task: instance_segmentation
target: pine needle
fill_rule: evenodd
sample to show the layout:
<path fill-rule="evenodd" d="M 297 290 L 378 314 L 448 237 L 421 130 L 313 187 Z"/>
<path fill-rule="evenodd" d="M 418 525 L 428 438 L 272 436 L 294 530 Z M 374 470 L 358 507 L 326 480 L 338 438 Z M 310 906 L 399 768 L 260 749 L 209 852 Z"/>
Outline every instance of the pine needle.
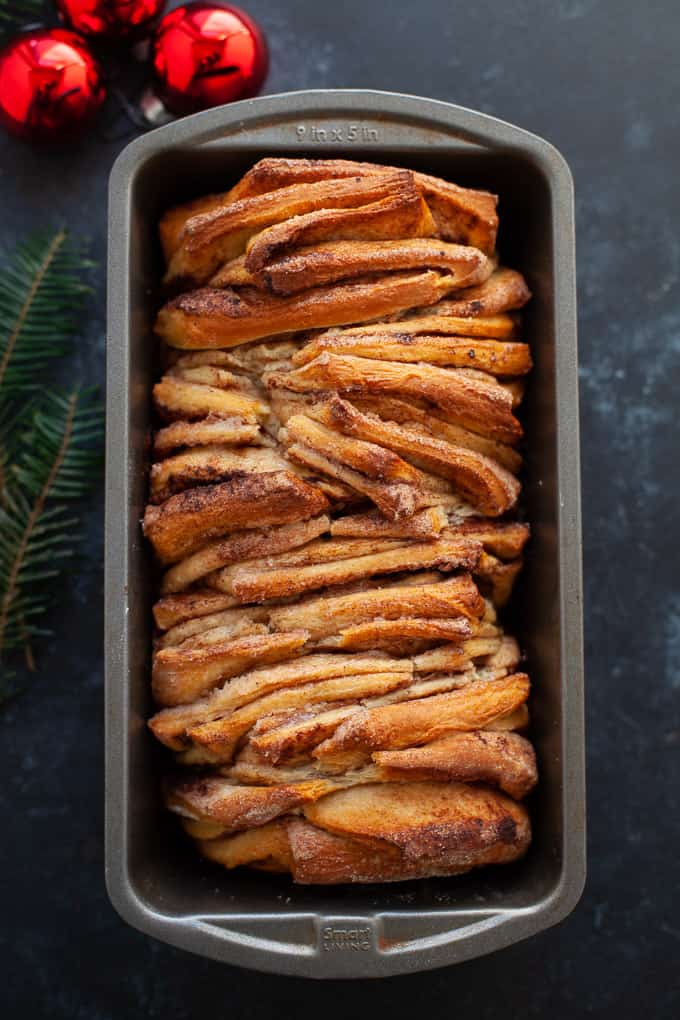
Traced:
<path fill-rule="evenodd" d="M 31 21 L 41 20 L 45 12 L 45 5 L 43 0 L 0 0 L 0 28 L 8 27 Z"/>
<path fill-rule="evenodd" d="M 30 641 L 45 632 L 39 621 L 51 604 L 53 581 L 61 573 L 66 559 L 72 555 L 76 520 L 71 516 L 65 503 L 82 495 L 91 484 L 101 460 L 102 409 L 93 403 L 91 393 L 75 391 L 69 394 L 49 391 L 34 414 L 19 459 L 9 467 L 5 506 L 0 507 L 0 656 L 20 645 L 31 658 Z"/>
<path fill-rule="evenodd" d="M 5 261 L 0 274 L 0 701 L 17 692 L 7 665 L 7 654 L 22 648 L 26 669 L 35 670 L 34 639 L 48 633 L 42 619 L 53 602 L 54 585 L 77 542 L 77 521 L 68 506 L 83 495 L 99 474 L 104 414 L 90 391 L 63 392 L 45 385 L 45 370 L 52 360 L 66 353 L 79 327 L 88 286 L 84 279 L 92 264 L 85 254 L 83 243 L 61 231 L 28 237 Z M 0 1 L 0 14 L 8 6 Z"/>
<path fill-rule="evenodd" d="M 83 244 L 62 230 L 50 235 L 40 234 L 29 237 L 4 262 L 0 283 L 0 421 L 2 404 L 10 398 L 35 389 L 40 383 L 39 376 L 50 360 L 65 353 L 79 326 L 84 300 L 90 289 L 83 277 L 93 264 L 84 256 Z"/>

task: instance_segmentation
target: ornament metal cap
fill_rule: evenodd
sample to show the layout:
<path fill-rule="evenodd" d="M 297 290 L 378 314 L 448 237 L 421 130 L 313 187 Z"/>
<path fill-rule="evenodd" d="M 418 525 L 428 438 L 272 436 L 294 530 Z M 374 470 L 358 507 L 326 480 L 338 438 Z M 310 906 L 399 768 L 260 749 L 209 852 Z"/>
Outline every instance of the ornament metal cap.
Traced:
<path fill-rule="evenodd" d="M 146 88 L 139 102 L 139 108 L 143 118 L 150 127 L 159 127 L 172 121 L 175 117 L 167 108 L 151 88 Z"/>

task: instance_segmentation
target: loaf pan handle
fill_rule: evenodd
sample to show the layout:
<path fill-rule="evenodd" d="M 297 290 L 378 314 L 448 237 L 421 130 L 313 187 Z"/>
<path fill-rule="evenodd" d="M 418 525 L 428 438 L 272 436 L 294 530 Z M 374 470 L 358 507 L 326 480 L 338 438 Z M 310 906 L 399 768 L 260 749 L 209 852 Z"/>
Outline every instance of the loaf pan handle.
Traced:
<path fill-rule="evenodd" d="M 392 143 L 402 149 L 421 149 L 436 141 L 441 145 L 443 134 L 465 144 L 505 150 L 518 147 L 534 137 L 529 133 L 491 117 L 447 103 L 384 92 L 349 90 L 317 90 L 262 97 L 218 107 L 179 120 L 156 130 L 152 136 L 159 147 L 219 143 L 267 146 L 274 152 L 297 148 L 316 149 L 326 157 L 334 151 L 338 158 L 352 159 L 352 149 L 384 148 Z M 404 125 L 410 129 L 405 145 Z"/>
<path fill-rule="evenodd" d="M 414 913 L 385 913 L 367 916 L 302 914 L 223 917 L 207 916 L 185 919 L 184 937 L 179 941 L 187 948 L 213 958 L 251 968 L 318 978 L 348 978 L 385 976 L 423 969 L 423 957 L 429 958 L 429 967 L 460 961 L 486 951 L 484 944 L 494 928 L 494 947 L 514 941 L 517 936 L 512 922 L 520 920 L 522 912 L 481 910 Z M 502 934 L 496 930 L 504 926 L 508 929 Z"/>

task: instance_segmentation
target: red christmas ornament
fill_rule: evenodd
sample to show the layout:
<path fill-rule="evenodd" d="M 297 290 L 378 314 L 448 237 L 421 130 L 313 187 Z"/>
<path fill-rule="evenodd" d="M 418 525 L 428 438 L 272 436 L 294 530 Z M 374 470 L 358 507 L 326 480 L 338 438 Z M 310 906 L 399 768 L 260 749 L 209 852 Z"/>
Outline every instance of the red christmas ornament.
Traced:
<path fill-rule="evenodd" d="M 12 133 L 29 140 L 64 140 L 83 128 L 99 109 L 106 96 L 101 69 L 82 39 L 74 33 L 61 29 L 44 29 L 25 33 L 12 40 L 0 53 L 0 121 Z"/>
<path fill-rule="evenodd" d="M 161 21 L 152 43 L 152 58 L 156 81 L 156 94 L 171 113 L 181 115 L 256 95 L 263 83 L 268 69 L 268 53 L 265 38 L 256 23 L 237 7 L 212 3 L 195 2 L 184 4 L 167 14 Z"/>
<path fill-rule="evenodd" d="M 153 22 L 161 13 L 165 5 L 165 0 L 56 0 L 56 5 L 63 19 L 76 31 L 89 37 L 99 37 L 111 39 L 137 39 L 150 32 Z"/>

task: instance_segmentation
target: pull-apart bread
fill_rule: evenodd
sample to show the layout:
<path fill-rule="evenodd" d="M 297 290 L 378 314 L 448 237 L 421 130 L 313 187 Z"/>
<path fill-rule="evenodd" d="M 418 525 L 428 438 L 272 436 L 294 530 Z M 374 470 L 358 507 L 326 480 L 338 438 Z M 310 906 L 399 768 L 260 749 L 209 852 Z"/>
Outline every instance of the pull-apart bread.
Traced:
<path fill-rule="evenodd" d="M 515 861 L 526 852 L 532 834 L 524 799 L 537 782 L 535 754 L 527 737 L 529 684 L 517 642 L 504 629 L 501 613 L 520 570 L 530 528 L 518 516 L 523 430 L 517 414 L 532 359 L 518 313 L 531 296 L 523 276 L 498 261 L 496 196 L 408 170 L 342 160 L 274 159 L 261 160 L 230 189 L 168 210 L 159 224 L 168 298 L 155 320 L 166 369 L 152 390 L 157 419 L 144 530 L 161 567 L 152 674 L 156 710 L 148 726 L 176 760 L 164 783 L 164 799 L 204 857 L 229 868 L 243 865 L 291 874 L 300 883 L 379 882 L 458 874 L 483 865 Z"/>

